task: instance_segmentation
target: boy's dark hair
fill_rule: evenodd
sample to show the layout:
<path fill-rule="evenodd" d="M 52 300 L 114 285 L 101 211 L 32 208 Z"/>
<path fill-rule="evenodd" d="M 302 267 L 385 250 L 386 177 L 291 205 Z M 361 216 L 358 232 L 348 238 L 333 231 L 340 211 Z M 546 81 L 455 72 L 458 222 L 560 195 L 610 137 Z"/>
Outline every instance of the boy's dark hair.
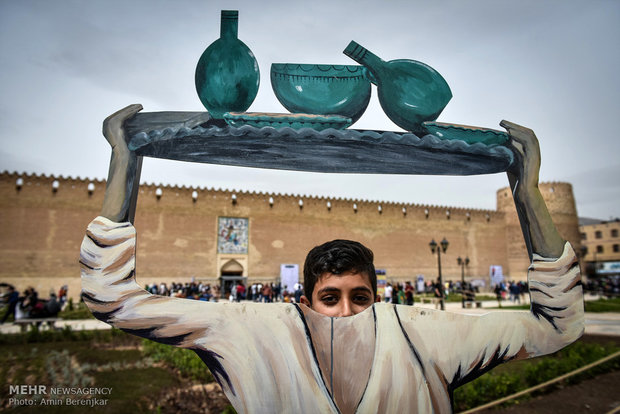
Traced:
<path fill-rule="evenodd" d="M 374 256 L 372 251 L 360 243 L 354 241 L 337 239 L 315 247 L 309 252 L 306 258 L 304 266 L 304 294 L 312 304 L 312 294 L 315 284 L 324 273 L 331 273 L 337 275 L 347 272 L 361 273 L 367 275 L 371 284 L 373 293 L 376 298 L 377 284 L 377 279 L 375 269 L 373 262 Z"/>

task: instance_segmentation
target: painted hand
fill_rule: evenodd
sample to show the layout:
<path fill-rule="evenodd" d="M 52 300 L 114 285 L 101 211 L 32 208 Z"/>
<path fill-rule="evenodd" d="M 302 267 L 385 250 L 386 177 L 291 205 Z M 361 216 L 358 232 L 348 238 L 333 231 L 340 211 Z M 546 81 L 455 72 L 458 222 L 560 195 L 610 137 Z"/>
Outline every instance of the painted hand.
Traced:
<path fill-rule="evenodd" d="M 105 195 L 101 215 L 115 222 L 133 221 L 133 215 L 135 211 L 135 197 L 131 198 L 137 188 L 140 169 L 140 159 L 128 147 L 128 138 L 124 128 L 125 121 L 133 116 L 142 109 L 142 105 L 134 104 L 126 107 L 106 118 L 103 123 L 103 134 L 112 147 L 112 152 Z"/>
<path fill-rule="evenodd" d="M 128 137 L 127 137 L 123 127 L 126 120 L 132 117 L 143 108 L 141 104 L 132 104 L 116 112 L 105 119 L 103 123 L 103 134 L 108 142 L 109 142 L 113 150 L 126 150 Z"/>
<path fill-rule="evenodd" d="M 539 173 L 541 162 L 539 143 L 534 132 L 530 129 L 503 119 L 499 124 L 506 129 L 510 137 L 510 139 L 507 146 L 513 151 L 515 158 L 514 162 L 507 172 L 513 191 L 520 189 L 526 190 L 538 187 Z"/>

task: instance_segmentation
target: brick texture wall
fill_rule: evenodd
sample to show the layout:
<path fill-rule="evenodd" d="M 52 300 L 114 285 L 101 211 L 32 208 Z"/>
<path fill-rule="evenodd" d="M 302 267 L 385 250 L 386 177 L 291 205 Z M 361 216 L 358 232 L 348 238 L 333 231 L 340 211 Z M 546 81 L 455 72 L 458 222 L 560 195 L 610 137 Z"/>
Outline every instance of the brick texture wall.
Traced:
<path fill-rule="evenodd" d="M 442 258 L 442 270 L 445 280 L 461 279 L 456 257 L 469 257 L 470 263 L 466 271 L 467 278 L 488 278 L 489 265 L 501 265 L 509 278 L 524 278 L 528 260 L 509 190 L 503 188 L 497 192 L 497 211 L 343 199 L 312 198 L 290 195 L 236 192 L 151 185 L 141 185 L 135 223 L 138 233 L 137 275 L 139 283 L 186 282 L 192 277 L 213 281 L 219 277 L 222 260 L 217 255 L 217 221 L 220 216 L 249 218 L 249 249 L 240 262 L 248 264 L 243 272 L 249 282 L 274 280 L 279 276 L 280 264 L 303 264 L 307 251 L 314 246 L 335 238 L 359 240 L 374 251 L 376 268 L 386 270 L 388 278 L 395 281 L 414 280 L 415 275 L 422 274 L 429 280 L 437 277 L 437 259 L 431 253 L 428 245 L 432 238 L 438 242 L 445 237 L 451 243 Z M 3 230 L 0 239 L 0 281 L 14 284 L 21 290 L 27 286 L 35 286 L 45 298 L 51 288 L 56 291 L 63 284 L 68 284 L 70 295 L 76 298 L 79 293 L 79 248 L 86 226 L 99 213 L 106 184 L 101 181 L 8 173 L 0 173 L 0 224 Z M 580 243 L 575 205 L 570 184 L 562 183 L 541 183 L 541 189 L 561 233 L 573 243 Z M 161 198 L 156 196 L 157 187 L 162 189 Z M 88 192 L 89 182 L 95 186 L 94 191 Z M 20 177 L 23 182 L 18 190 L 16 183 Z M 57 190 L 53 191 L 54 180 L 59 184 Z M 192 197 L 192 191 L 197 191 L 196 201 Z"/>

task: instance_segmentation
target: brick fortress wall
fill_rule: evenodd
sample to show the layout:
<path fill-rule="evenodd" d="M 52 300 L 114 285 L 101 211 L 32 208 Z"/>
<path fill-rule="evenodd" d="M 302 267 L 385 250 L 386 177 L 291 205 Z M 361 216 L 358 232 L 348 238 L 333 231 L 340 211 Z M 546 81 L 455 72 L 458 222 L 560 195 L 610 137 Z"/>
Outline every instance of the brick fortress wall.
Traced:
<path fill-rule="evenodd" d="M 249 218 L 249 252 L 238 259 L 249 282 L 274 280 L 279 276 L 280 264 L 299 264 L 301 269 L 307 251 L 315 245 L 337 238 L 358 240 L 374 251 L 376 268 L 386 270 L 388 279 L 395 281 L 413 280 L 416 275 L 423 274 L 428 281 L 437 277 L 437 262 L 428 245 L 432 238 L 438 242 L 445 237 L 451 244 L 442 258 L 444 280 L 459 280 L 461 273 L 456 258 L 468 256 L 471 260 L 466 272 L 466 277 L 488 279 L 489 265 L 502 265 L 507 277 L 518 279 L 525 277 L 528 261 L 510 193 L 505 189 L 497 191 L 498 211 L 345 199 L 311 198 L 291 195 L 237 192 L 144 184 L 140 188 L 135 224 L 138 231 L 137 277 L 139 283 L 185 282 L 194 277 L 215 282 L 227 258 L 217 254 L 218 216 Z M 0 221 L 3 231 L 0 240 L 0 281 L 14 284 L 21 290 L 31 284 L 46 298 L 50 288 L 57 290 L 63 284 L 68 284 L 73 298 L 79 294 L 79 248 L 86 226 L 100 212 L 106 183 L 92 180 L 5 173 L 0 174 Z M 541 190 L 563 235 L 573 242 L 579 242 L 576 211 L 570 183 L 541 184 Z M 156 188 L 162 188 L 162 197 L 156 197 Z M 24 182 L 17 190 L 16 183 L 20 177 Z M 91 194 L 87 189 L 91 182 L 95 187 Z M 53 181 L 59 182 L 57 190 L 53 191 Z M 192 191 L 198 192 L 193 202 Z"/>

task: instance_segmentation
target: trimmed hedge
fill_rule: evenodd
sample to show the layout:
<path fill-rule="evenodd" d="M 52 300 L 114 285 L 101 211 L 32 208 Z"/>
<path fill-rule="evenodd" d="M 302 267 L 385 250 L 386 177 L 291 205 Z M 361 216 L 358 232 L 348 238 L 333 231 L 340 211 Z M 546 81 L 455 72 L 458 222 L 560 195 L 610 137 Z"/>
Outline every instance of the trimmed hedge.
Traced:
<path fill-rule="evenodd" d="M 182 376 L 205 383 L 213 382 L 214 378 L 203 362 L 196 353 L 188 349 L 178 348 L 144 339 L 142 343 L 143 347 L 143 354 L 153 360 L 162 362 L 172 368 L 176 368 Z"/>
<path fill-rule="evenodd" d="M 501 398 L 537 385 L 572 371 L 603 358 L 619 350 L 620 348 L 612 344 L 604 345 L 577 342 L 552 355 L 504 365 L 455 390 L 454 397 L 455 411 L 464 411 Z M 620 358 L 616 358 L 590 370 L 567 379 L 565 383 L 572 384 L 605 372 L 620 370 Z M 548 392 L 554 388 L 552 386 L 537 393 Z"/>

